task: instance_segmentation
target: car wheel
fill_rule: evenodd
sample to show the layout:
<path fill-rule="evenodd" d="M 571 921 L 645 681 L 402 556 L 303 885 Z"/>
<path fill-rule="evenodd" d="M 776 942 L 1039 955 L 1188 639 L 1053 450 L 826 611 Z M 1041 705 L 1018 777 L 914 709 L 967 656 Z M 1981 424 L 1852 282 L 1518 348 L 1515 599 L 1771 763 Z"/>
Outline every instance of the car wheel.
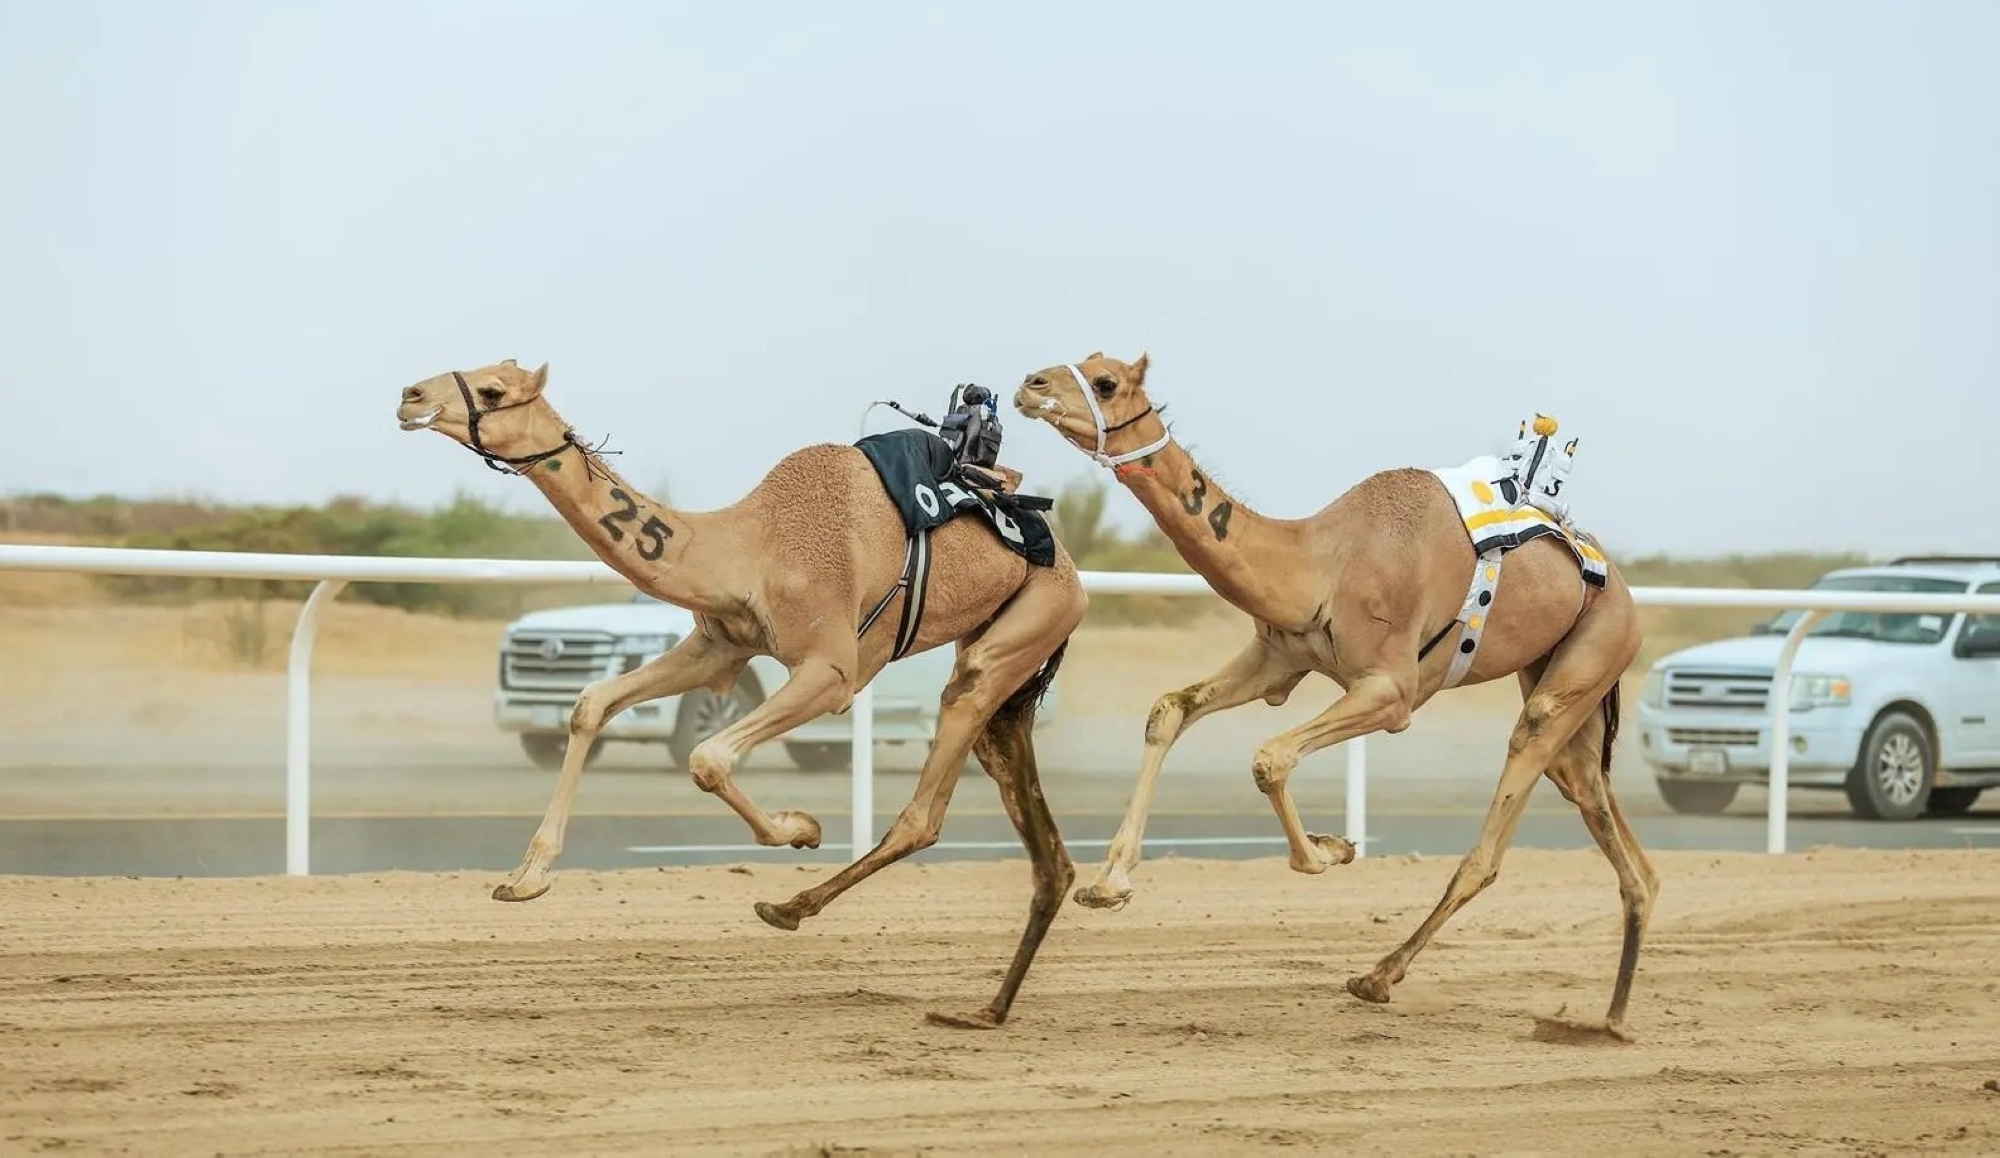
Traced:
<path fill-rule="evenodd" d="M 684 770 L 688 768 L 692 751 L 701 743 L 740 719 L 762 702 L 754 684 L 745 677 L 726 695 L 718 695 L 705 688 L 691 689 L 681 695 L 674 733 L 667 743 L 675 766 Z"/>
<path fill-rule="evenodd" d="M 535 765 L 546 770 L 556 770 L 560 768 L 569 743 L 569 734 L 525 733 L 519 737 L 524 752 Z M 585 758 L 586 767 L 597 759 L 602 751 L 604 740 L 600 737 L 592 745 Z"/>
<path fill-rule="evenodd" d="M 1932 792 L 1934 757 L 1930 738 L 1924 727 L 1908 713 L 1890 712 L 1877 719 L 1864 740 L 1859 759 L 1846 779 L 1846 795 L 1855 814 L 1861 818 L 1904 821 L 1916 818 L 1924 812 Z"/>
<path fill-rule="evenodd" d="M 789 742 L 784 745 L 787 754 L 794 764 L 802 770 L 811 771 L 843 771 L 851 766 L 852 744 L 813 742 Z"/>
<path fill-rule="evenodd" d="M 1678 813 L 1708 815 L 1721 813 L 1733 802 L 1740 787 L 1735 783 L 1656 779 L 1656 784 L 1662 797 L 1671 809 Z"/>
<path fill-rule="evenodd" d="M 1968 813 L 1983 792 L 1981 787 L 1933 787 L 1928 800 L 1928 810 L 1931 814 L 1943 816 L 1956 816 Z"/>

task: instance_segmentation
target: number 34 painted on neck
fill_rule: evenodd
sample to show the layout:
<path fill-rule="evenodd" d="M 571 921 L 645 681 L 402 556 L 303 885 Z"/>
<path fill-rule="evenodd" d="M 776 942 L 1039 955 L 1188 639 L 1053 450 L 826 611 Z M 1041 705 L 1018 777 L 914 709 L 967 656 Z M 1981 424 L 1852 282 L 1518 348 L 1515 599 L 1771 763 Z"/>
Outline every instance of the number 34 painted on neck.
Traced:
<path fill-rule="evenodd" d="M 1201 515 L 1208 491 L 1208 481 L 1200 471 L 1196 470 L 1192 475 L 1192 492 L 1181 500 L 1183 508 L 1189 515 Z M 1226 539 L 1228 524 L 1233 511 L 1233 503 L 1226 499 L 1210 510 L 1206 520 L 1217 540 Z"/>

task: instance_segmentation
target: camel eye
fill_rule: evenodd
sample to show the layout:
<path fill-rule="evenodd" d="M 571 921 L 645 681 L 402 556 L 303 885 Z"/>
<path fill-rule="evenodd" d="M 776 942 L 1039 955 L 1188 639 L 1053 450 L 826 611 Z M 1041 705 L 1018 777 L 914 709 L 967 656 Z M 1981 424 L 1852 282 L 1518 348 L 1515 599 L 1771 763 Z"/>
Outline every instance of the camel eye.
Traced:
<path fill-rule="evenodd" d="M 1100 398 L 1108 399 L 1115 393 L 1118 384 L 1116 379 L 1110 376 L 1102 376 L 1093 380 L 1092 385 Z"/>
<path fill-rule="evenodd" d="M 480 387 L 476 392 L 479 398 L 489 406 L 499 406 L 505 395 L 504 388 L 489 385 Z"/>

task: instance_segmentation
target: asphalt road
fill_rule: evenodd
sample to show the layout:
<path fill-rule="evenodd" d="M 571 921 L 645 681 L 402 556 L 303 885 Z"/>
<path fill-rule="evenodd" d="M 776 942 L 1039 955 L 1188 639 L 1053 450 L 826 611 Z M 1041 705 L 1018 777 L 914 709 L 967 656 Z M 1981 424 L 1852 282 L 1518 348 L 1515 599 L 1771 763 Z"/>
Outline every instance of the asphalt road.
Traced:
<path fill-rule="evenodd" d="M 56 875 L 241 876 L 284 872 L 284 822 L 276 817 L 0 820 L 0 874 Z M 534 816 L 317 817 L 313 828 L 312 867 L 315 873 L 472 870 L 505 873 L 514 867 L 537 822 Z M 846 860 L 847 814 L 819 814 L 831 846 L 814 851 L 764 849 L 748 844 L 745 828 L 718 805 L 719 815 L 582 815 L 572 818 L 559 868 L 612 869 L 688 864 L 827 863 Z M 2000 848 L 2000 809 L 1986 807 L 1968 816 L 1903 823 L 1873 823 L 1823 815 L 1792 819 L 1788 840 L 1794 851 L 1821 845 L 1878 848 Z M 1148 825 L 1146 854 L 1238 858 L 1282 856 L 1282 841 L 1272 814 L 1242 811 L 1226 814 L 1156 814 Z M 1475 810 L 1373 813 L 1367 854 L 1416 854 L 1457 857 L 1474 842 L 1481 818 Z M 1766 823 L 1760 814 L 1710 817 L 1634 816 L 1638 838 L 1648 849 L 1763 850 Z M 949 817 L 942 843 L 912 858 L 917 861 L 1022 856 L 1005 817 L 977 812 Z M 1584 848 L 1590 842 L 1575 814 L 1549 810 L 1525 814 L 1513 845 L 1537 848 Z M 1084 815 L 1062 821 L 1075 860 L 1086 866 L 1097 860 L 1118 822 L 1114 815 Z M 1336 814 L 1318 817 L 1319 829 L 1341 831 L 1340 817 Z M 894 815 L 878 815 L 878 835 Z"/>

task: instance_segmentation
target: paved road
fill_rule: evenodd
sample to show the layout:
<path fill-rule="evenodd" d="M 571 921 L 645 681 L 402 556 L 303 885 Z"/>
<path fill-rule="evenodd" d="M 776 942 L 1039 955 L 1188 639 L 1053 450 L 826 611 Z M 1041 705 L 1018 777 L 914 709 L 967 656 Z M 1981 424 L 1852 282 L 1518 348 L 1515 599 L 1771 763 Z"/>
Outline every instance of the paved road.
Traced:
<path fill-rule="evenodd" d="M 274 818 L 0 820 L 0 874 L 194 876 L 252 875 L 283 872 L 283 822 Z M 315 820 L 313 870 L 320 873 L 471 870 L 503 873 L 513 868 L 537 821 L 531 816 L 489 817 L 326 817 Z M 845 859 L 846 814 L 829 813 L 819 816 L 835 847 L 812 851 L 756 849 L 733 816 L 665 815 L 578 816 L 572 820 L 559 868 L 610 869 L 674 864 L 819 863 Z M 1820 815 L 1792 821 L 1789 847 L 2000 848 L 2000 810 L 1988 808 L 1968 816 L 1888 825 Z M 1221 815 L 1157 814 L 1148 826 L 1148 856 L 1276 857 L 1283 847 L 1270 814 L 1240 812 Z M 1419 854 L 1456 857 L 1474 842 L 1481 816 L 1470 811 L 1375 813 L 1369 855 Z M 1649 816 L 1633 818 L 1641 842 L 1651 849 L 1763 850 L 1766 826 L 1761 814 L 1716 817 Z M 952 814 L 940 845 L 913 858 L 922 861 L 1023 855 L 1005 819 L 988 813 Z M 1516 847 L 1581 848 L 1589 841 L 1575 815 L 1549 811 L 1524 816 Z M 1114 816 L 1085 815 L 1063 823 L 1073 856 L 1085 866 L 1095 861 L 1118 823 Z M 1341 829 L 1337 813 L 1319 821 L 1329 831 Z M 881 814 L 878 833 L 894 814 Z"/>

